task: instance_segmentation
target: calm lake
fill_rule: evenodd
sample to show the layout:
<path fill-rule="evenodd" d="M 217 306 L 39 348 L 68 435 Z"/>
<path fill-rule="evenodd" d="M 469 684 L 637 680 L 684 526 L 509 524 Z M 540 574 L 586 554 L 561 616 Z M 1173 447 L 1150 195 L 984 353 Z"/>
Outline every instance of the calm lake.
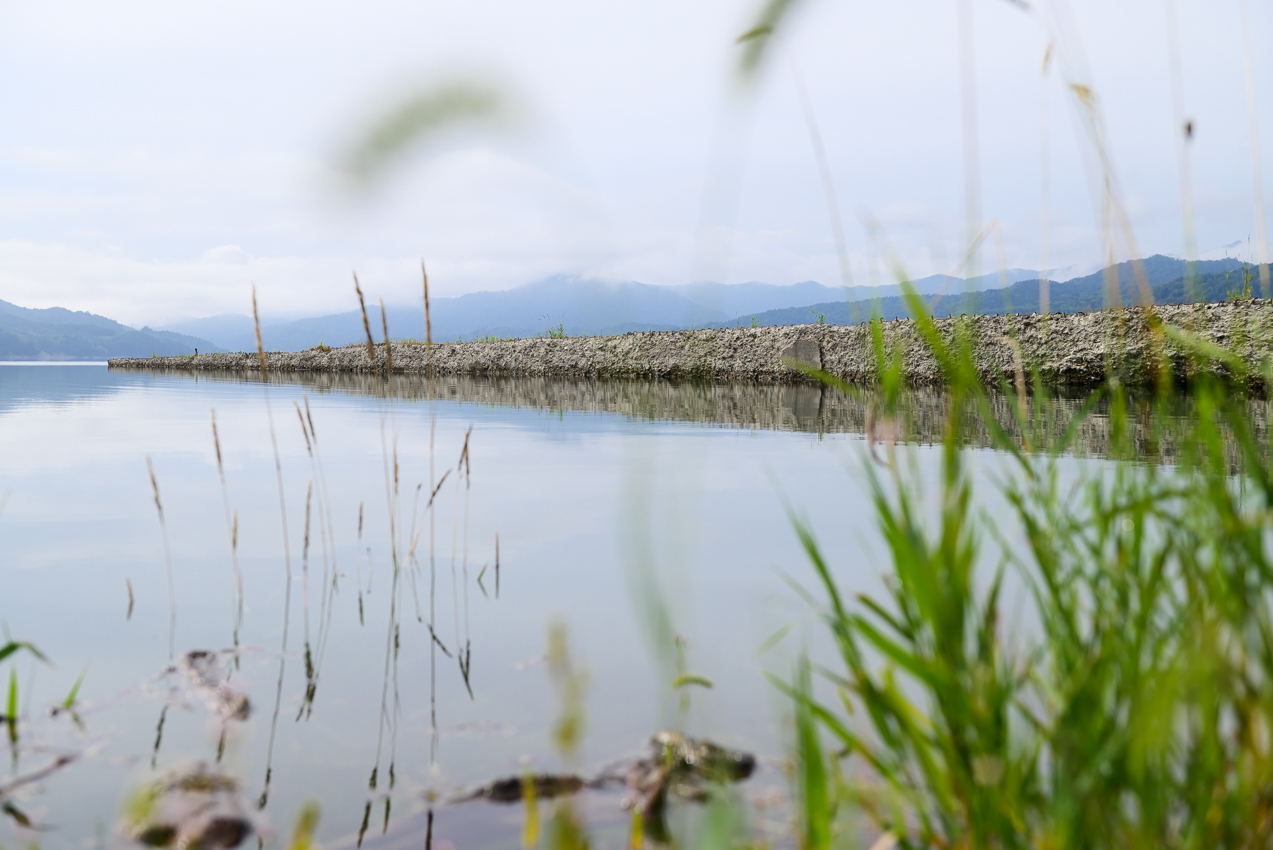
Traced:
<path fill-rule="evenodd" d="M 0 365 L 0 616 L 10 637 L 35 643 L 51 663 L 15 655 L 19 701 L 19 743 L 0 787 L 69 754 L 77 761 L 12 793 L 20 809 L 45 831 L 0 827 L 9 846 L 80 847 L 124 845 L 117 826 L 127 790 L 168 767 L 193 760 L 222 765 L 282 844 L 306 801 L 321 805 L 320 842 L 334 846 L 422 846 L 427 799 L 444 800 L 497 777 L 562 768 L 550 731 L 561 706 L 543 659 L 552 622 L 565 624 L 573 660 L 587 672 L 586 726 L 578 765 L 584 772 L 638 752 L 654 730 L 678 725 L 685 693 L 684 731 L 756 753 L 761 766 L 738 793 L 762 801 L 782 790 L 788 706 L 763 673 L 787 677 L 798 651 L 821 646 L 814 612 L 788 582 L 812 583 L 786 510 L 805 516 L 846 587 L 872 591 L 886 568 L 863 470 L 868 460 L 862 405 L 812 387 L 747 387 L 497 379 L 330 376 L 201 376 L 112 371 L 101 365 Z M 435 846 L 517 846 L 522 811 L 480 802 L 436 806 Z M 235 556 L 243 585 L 237 652 L 210 657 L 218 683 L 250 700 L 247 720 L 232 719 L 180 661 L 190 651 L 234 648 L 237 616 Z M 920 427 L 906 453 L 923 478 L 937 468 L 941 396 L 918 394 L 911 401 Z M 589 809 L 602 824 L 624 824 L 616 794 Z M 660 655 L 658 633 L 683 636 L 683 667 Z M 988 450 L 971 453 L 979 478 L 995 477 L 1003 457 Z M 705 676 L 712 687 L 668 688 L 678 670 Z M 50 715 L 81 677 L 76 716 Z M 1085 433 L 1086 449 L 1099 453 L 1099 416 Z M 211 424 L 214 410 L 226 485 L 223 492 Z M 162 506 L 162 526 L 146 461 L 150 459 Z M 312 443 L 298 417 L 298 406 L 313 424 Z M 164 535 L 171 550 L 171 593 Z"/>

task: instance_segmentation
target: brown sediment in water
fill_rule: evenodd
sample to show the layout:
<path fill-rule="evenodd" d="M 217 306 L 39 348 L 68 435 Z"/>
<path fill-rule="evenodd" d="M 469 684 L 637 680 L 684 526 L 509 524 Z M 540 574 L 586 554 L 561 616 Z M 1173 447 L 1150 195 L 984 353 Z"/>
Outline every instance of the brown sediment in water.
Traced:
<path fill-rule="evenodd" d="M 870 325 L 820 325 L 639 332 L 610 337 L 531 338 L 505 341 L 440 344 L 431 347 L 404 342 L 372 350 L 364 343 L 335 348 L 266 353 L 269 372 L 374 372 L 425 373 L 430 367 L 439 375 L 493 375 L 611 379 L 659 379 L 722 382 L 798 383 L 812 380 L 790 363 L 804 362 L 852 383 L 869 384 L 877 380 L 877 360 Z M 1148 309 L 1131 308 L 1076 314 L 973 316 L 933 320 L 939 334 L 949 341 L 960 327 L 971 341 L 975 366 L 984 381 L 1012 380 L 1020 369 L 1035 370 L 1052 385 L 1093 386 L 1114 372 L 1128 385 L 1151 384 L 1164 357 L 1178 378 L 1186 378 L 1200 367 L 1181 346 L 1153 330 Z M 1156 307 L 1151 311 L 1165 324 L 1188 331 L 1208 343 L 1226 348 L 1258 373 L 1273 341 L 1273 300 L 1260 300 Z M 901 319 L 880 324 L 886 351 L 901 351 L 903 377 L 913 385 L 930 386 L 944 384 L 941 369 L 914 320 Z M 256 353 L 219 353 L 192 356 L 113 359 L 112 369 L 243 370 L 259 369 Z"/>

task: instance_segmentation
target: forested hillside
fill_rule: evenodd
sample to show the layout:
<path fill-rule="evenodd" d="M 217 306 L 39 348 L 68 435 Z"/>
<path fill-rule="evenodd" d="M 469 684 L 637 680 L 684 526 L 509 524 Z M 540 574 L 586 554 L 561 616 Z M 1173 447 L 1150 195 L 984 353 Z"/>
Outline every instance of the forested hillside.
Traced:
<path fill-rule="evenodd" d="M 1227 300 L 1230 293 L 1242 295 L 1244 276 L 1251 276 L 1251 295 L 1260 297 L 1257 269 L 1232 260 L 1195 263 L 1190 279 L 1185 280 L 1185 262 L 1159 255 L 1144 260 L 1142 267 L 1155 304 L 1172 304 Z M 1142 302 L 1137 273 L 1130 261 L 1090 275 L 1062 283 L 1049 282 L 1049 312 L 1066 313 L 1086 312 L 1117 304 L 1136 305 Z M 1036 313 L 1040 311 L 1040 280 L 1025 280 L 1005 288 L 973 292 L 956 291 L 933 296 L 920 296 L 928 311 L 938 317 L 966 314 Z M 894 296 L 871 300 L 830 302 L 757 314 L 754 318 L 757 325 L 785 325 L 823 321 L 834 324 L 850 324 L 874 317 L 889 319 L 915 317 L 905 297 Z M 747 324 L 754 317 L 741 317 L 732 324 Z M 1106 277 L 1117 277 L 1117 292 Z"/>
<path fill-rule="evenodd" d="M 86 312 L 73 311 L 62 308 L 30 309 L 0 301 L 0 360 L 103 360 L 114 357 L 145 357 L 154 354 L 168 356 L 193 353 L 196 348 L 209 352 L 217 348 L 211 343 L 198 338 L 148 328 L 134 329 L 107 318 Z"/>

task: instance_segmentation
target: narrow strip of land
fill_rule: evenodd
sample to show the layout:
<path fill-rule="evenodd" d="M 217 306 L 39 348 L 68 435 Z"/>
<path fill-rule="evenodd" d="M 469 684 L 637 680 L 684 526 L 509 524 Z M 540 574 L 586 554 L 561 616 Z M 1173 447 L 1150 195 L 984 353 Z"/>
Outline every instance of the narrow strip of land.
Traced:
<path fill-rule="evenodd" d="M 403 343 L 350 346 L 267 353 L 267 369 L 277 372 L 383 372 L 387 361 L 394 372 L 620 379 L 653 379 L 785 383 L 810 380 L 790 362 L 801 361 L 853 383 L 869 384 L 877 379 L 877 358 L 870 325 L 865 323 L 851 326 L 817 325 L 630 333 L 611 337 L 534 338 L 492 342 L 452 343 L 429 346 Z M 1199 361 L 1168 336 L 1155 332 L 1147 310 L 1134 308 L 1075 314 L 971 316 L 934 320 L 940 337 L 949 341 L 961 327 L 973 343 L 974 363 L 982 379 L 993 383 L 1035 369 L 1050 384 L 1078 386 L 1097 384 L 1113 371 L 1128 384 L 1150 383 L 1164 356 L 1180 378 L 1193 373 Z M 1210 344 L 1228 350 L 1258 374 L 1273 349 L 1273 300 L 1258 300 L 1157 307 L 1152 311 L 1164 324 L 1185 330 Z M 941 385 L 942 371 L 914 320 L 881 322 L 882 337 L 890 358 L 899 351 L 904 378 L 914 385 Z M 111 368 L 182 370 L 258 370 L 256 353 L 214 354 L 194 356 L 112 359 Z"/>

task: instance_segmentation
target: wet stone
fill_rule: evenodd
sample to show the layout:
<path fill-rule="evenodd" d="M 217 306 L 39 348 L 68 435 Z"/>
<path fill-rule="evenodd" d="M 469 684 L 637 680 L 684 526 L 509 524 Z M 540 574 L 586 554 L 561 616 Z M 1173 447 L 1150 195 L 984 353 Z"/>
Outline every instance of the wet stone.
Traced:
<path fill-rule="evenodd" d="M 621 761 L 588 780 L 575 774 L 536 774 L 497 779 L 456 798 L 453 802 L 481 800 L 499 803 L 514 803 L 526 799 L 527 783 L 532 783 L 535 799 L 548 799 L 576 793 L 585 789 L 598 789 L 618 784 L 626 786 L 631 795 L 630 801 L 638 811 L 649 814 L 662 807 L 668 795 L 695 802 L 705 801 L 710 784 L 728 784 L 748 779 L 757 765 L 753 754 L 724 747 L 704 739 L 696 739 L 671 731 L 661 731 L 652 736 L 645 757 Z"/>
<path fill-rule="evenodd" d="M 238 780 L 202 763 L 189 763 L 171 768 L 160 776 L 134 790 L 127 802 L 121 830 L 125 836 L 142 845 L 153 847 L 173 847 L 191 850 L 237 847 L 258 830 L 251 808 L 240 793 Z"/>
<path fill-rule="evenodd" d="M 628 772 L 627 785 L 634 795 L 632 802 L 637 810 L 648 814 L 662 808 L 669 794 L 675 797 L 696 802 L 705 802 L 710 784 L 727 784 L 746 780 L 754 771 L 757 762 L 752 754 L 723 747 L 705 739 L 697 739 L 669 731 L 661 731 L 652 738 L 650 756 L 633 764 Z"/>
<path fill-rule="evenodd" d="M 526 796 L 526 785 L 531 782 L 536 799 L 550 799 L 575 793 L 583 789 L 586 784 L 582 778 L 572 774 L 559 775 L 542 773 L 524 777 L 509 777 L 495 780 L 458 798 L 455 802 L 462 802 L 480 799 L 498 803 L 512 803 L 522 801 Z"/>

